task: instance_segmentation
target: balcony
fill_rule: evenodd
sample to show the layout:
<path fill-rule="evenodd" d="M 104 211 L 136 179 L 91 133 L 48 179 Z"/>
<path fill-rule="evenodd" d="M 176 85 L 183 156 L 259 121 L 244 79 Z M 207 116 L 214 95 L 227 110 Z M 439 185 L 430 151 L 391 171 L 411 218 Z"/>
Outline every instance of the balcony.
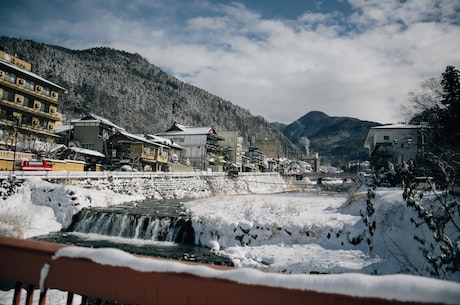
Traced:
<path fill-rule="evenodd" d="M 0 84 L 4 85 L 4 86 L 14 90 L 17 91 L 26 93 L 38 99 L 47 101 L 57 106 L 59 104 L 58 99 L 58 95 L 56 92 L 53 96 L 52 90 L 49 96 L 40 92 L 44 91 L 40 91 L 32 90 L 26 87 L 22 84 L 12 83 L 0 77 Z"/>
<path fill-rule="evenodd" d="M 53 121 L 57 121 L 60 120 L 60 116 L 58 112 L 50 113 L 44 112 L 40 110 L 35 110 L 38 108 L 34 108 L 25 106 L 21 103 L 13 102 L 6 100 L 1 100 L 1 104 L 2 103 L 12 109 L 21 112 L 30 114 L 37 117 L 42 117 Z"/>

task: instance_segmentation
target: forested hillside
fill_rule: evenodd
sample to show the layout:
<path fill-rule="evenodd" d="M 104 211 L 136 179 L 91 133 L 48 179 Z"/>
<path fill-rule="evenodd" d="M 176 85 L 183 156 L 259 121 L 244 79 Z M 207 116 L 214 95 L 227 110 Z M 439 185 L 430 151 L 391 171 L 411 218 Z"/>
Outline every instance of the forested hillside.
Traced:
<path fill-rule="evenodd" d="M 165 130 L 176 121 L 186 125 L 196 126 L 213 125 L 218 131 L 239 130 L 247 142 L 252 139 L 280 139 L 282 147 L 288 150 L 288 156 L 299 156 L 300 150 L 287 139 L 274 125 L 270 124 L 262 117 L 253 115 L 248 111 L 206 91 L 183 82 L 167 74 L 138 54 L 133 54 L 108 48 L 94 48 L 86 50 L 72 50 L 27 40 L 16 39 L 1 36 L 0 45 L 7 49 L 9 53 L 15 54 L 20 58 L 31 63 L 33 72 L 66 88 L 68 92 L 60 96 L 64 123 L 91 112 L 104 117 L 134 133 L 157 133 Z"/>
<path fill-rule="evenodd" d="M 363 147 L 369 128 L 379 125 L 379 123 L 364 121 L 355 118 L 345 117 L 333 117 L 318 111 L 313 111 L 308 113 L 289 125 L 280 125 L 279 128 L 291 141 L 301 147 L 308 144 L 310 151 L 319 152 L 321 158 L 328 163 L 340 167 L 347 165 L 348 161 L 368 160 L 368 150 Z"/>

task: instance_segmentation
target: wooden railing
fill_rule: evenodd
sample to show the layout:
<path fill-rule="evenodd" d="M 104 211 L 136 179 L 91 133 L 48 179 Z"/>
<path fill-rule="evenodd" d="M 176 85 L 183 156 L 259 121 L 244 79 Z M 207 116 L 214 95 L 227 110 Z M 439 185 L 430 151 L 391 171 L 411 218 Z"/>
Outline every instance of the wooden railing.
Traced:
<path fill-rule="evenodd" d="M 130 304 L 252 304 L 373 304 L 418 304 L 414 302 L 400 302 L 378 298 L 356 297 L 345 295 L 296 289 L 291 289 L 252 284 L 243 284 L 228 279 L 198 276 L 191 273 L 171 272 L 173 271 L 159 272 L 138 271 L 134 268 L 97 263 L 90 259 L 56 255 L 56 252 L 66 246 L 45 242 L 0 237 L 0 279 L 8 280 L 16 282 L 15 294 L 12 303 L 19 304 L 22 287 L 26 288 L 27 294 L 25 301 L 27 305 L 32 304 L 34 290 L 40 287 L 39 305 L 46 305 L 47 289 L 56 289 L 68 292 L 67 304 L 72 304 L 74 294 L 82 295 L 82 304 L 88 304 L 88 296 L 97 304 L 102 304 L 103 300 L 107 300 Z M 226 273 L 228 268 L 213 266 L 209 266 L 214 271 Z M 140 260 L 151 259 L 134 257 L 134 265 Z M 163 261 L 152 259 L 151 260 L 163 263 Z"/>

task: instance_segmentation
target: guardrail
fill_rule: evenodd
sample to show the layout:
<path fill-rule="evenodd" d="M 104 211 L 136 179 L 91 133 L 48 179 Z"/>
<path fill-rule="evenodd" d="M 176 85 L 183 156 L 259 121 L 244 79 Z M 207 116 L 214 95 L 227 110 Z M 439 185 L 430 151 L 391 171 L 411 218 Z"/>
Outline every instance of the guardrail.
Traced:
<path fill-rule="evenodd" d="M 17 179 L 23 179 L 29 177 L 34 177 L 34 176 L 46 179 L 81 179 L 92 178 L 96 179 L 125 178 L 148 178 L 171 177 L 185 177 L 212 176 L 217 177 L 226 176 L 227 172 L 209 172 L 205 171 L 187 172 L 135 172 L 113 171 L 35 171 L 15 171 L 13 176 Z M 263 172 L 257 173 L 239 173 L 238 176 L 278 176 L 280 173 L 270 172 Z M 13 175 L 12 171 L 0 171 L 0 179 L 5 179 Z"/>
<path fill-rule="evenodd" d="M 206 176 L 222 176 L 227 173 L 210 172 L 212 173 L 204 172 L 127 172 L 103 171 L 99 172 L 95 171 L 15 171 L 13 176 L 17 179 L 23 179 L 29 177 L 38 177 L 46 179 L 84 179 L 88 178 L 90 179 L 128 178 L 144 178 L 167 177 L 183 177 Z M 0 171 L 0 179 L 11 177 L 12 173 L 11 171 Z"/>
<path fill-rule="evenodd" d="M 95 299 L 97 304 L 101 304 L 106 300 L 130 304 L 201 304 L 292 304 L 356 304 L 417 304 L 417 302 L 402 302 L 377 298 L 360 297 L 298 289 L 291 289 L 259 284 L 244 284 L 219 275 L 238 270 L 217 266 L 206 266 L 189 263 L 182 263 L 150 258 L 132 256 L 124 257 L 125 265 L 114 265 L 97 262 L 89 258 L 76 255 L 58 255 L 67 246 L 45 242 L 0 237 L 0 279 L 8 280 L 16 282 L 13 304 L 19 304 L 21 289 L 24 285 L 27 289 L 26 305 L 32 304 L 34 290 L 40 287 L 39 305 L 46 305 L 47 289 L 56 289 L 68 292 L 67 304 L 72 304 L 74 294 L 82 295 L 82 304 L 88 304 L 88 297 Z M 167 268 L 161 268 L 165 264 L 172 264 L 196 268 L 209 268 L 208 274 L 217 276 L 202 276 L 189 272 L 180 272 L 179 267 L 172 271 Z M 146 262 L 160 266 L 159 271 L 140 270 L 139 266 Z M 105 251 L 85 248 L 73 247 L 66 250 L 83 249 L 87 251 Z M 116 261 L 115 255 L 105 255 L 105 259 Z"/>

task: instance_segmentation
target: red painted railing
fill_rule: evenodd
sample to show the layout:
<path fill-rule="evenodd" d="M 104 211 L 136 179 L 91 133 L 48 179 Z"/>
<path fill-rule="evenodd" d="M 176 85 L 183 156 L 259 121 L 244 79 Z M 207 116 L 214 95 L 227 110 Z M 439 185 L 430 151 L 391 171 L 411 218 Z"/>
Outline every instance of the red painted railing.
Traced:
<path fill-rule="evenodd" d="M 54 254 L 66 245 L 56 244 L 45 242 L 0 237 L 0 279 L 8 280 L 16 282 L 13 304 L 19 304 L 22 287 L 26 287 L 27 295 L 25 299 L 27 305 L 32 304 L 34 290 L 41 286 L 39 301 L 40 305 L 46 304 L 47 289 L 56 289 L 68 292 L 67 304 L 72 304 L 73 294 L 82 295 L 82 304 L 88 304 L 88 297 L 94 298 L 97 304 L 103 304 L 102 300 L 115 301 L 128 304 L 200 304 L 251 304 L 320 304 L 417 304 L 408 302 L 398 302 L 383 299 L 360 297 L 355 297 L 344 295 L 257 285 L 242 284 L 226 279 L 219 279 L 175 272 L 144 272 L 125 267 L 105 265 L 96 263 L 89 259 L 65 257 L 53 258 Z M 41 273 L 45 264 L 50 264 L 45 279 Z M 214 266 L 208 267 L 224 270 L 229 268 Z"/>

